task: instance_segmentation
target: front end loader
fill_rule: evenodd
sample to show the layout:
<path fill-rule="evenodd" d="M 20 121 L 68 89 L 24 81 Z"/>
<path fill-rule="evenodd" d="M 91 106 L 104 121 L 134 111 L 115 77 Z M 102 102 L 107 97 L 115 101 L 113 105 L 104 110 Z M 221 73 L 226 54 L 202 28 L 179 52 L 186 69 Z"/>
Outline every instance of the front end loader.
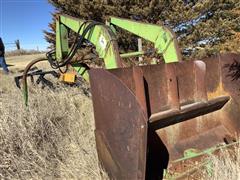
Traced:
<path fill-rule="evenodd" d="M 219 144 L 224 143 L 230 145 L 236 141 L 235 136 L 240 131 L 240 122 L 238 116 L 240 112 L 239 89 L 239 73 L 240 55 L 234 54 L 224 54 L 201 60 L 191 60 L 183 61 L 178 46 L 174 33 L 165 26 L 150 24 L 121 18 L 111 17 L 105 25 L 97 22 L 80 20 L 66 15 L 59 15 L 56 22 L 56 50 L 49 52 L 46 58 L 54 69 L 59 69 L 65 66 L 72 66 L 74 70 L 90 83 L 94 110 L 96 143 L 99 160 L 101 164 L 112 179 L 161 179 L 169 166 L 177 167 L 180 161 L 202 156 L 206 150 L 216 150 Z M 122 59 L 142 55 L 147 53 L 143 51 L 120 54 L 116 36 L 116 28 L 120 28 L 152 43 L 158 54 L 162 55 L 164 63 L 127 67 Z M 99 58 L 103 59 L 105 68 L 90 68 L 82 63 L 72 60 L 78 49 L 82 47 L 84 41 L 95 46 Z M 27 105 L 27 76 L 28 70 L 35 63 L 31 63 L 28 67 L 23 78 L 25 99 Z M 79 35 L 70 49 L 69 36 L 70 29 Z"/>

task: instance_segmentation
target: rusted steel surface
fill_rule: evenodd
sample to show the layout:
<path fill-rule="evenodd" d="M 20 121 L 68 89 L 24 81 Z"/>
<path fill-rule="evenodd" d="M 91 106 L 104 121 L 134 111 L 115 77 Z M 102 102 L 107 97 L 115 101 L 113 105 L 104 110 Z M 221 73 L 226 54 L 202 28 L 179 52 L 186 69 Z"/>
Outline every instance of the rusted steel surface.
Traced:
<path fill-rule="evenodd" d="M 145 87 L 145 95 L 147 99 L 147 103 L 148 113 L 151 117 L 152 114 L 156 113 L 170 109 L 174 110 L 178 110 L 179 108 L 178 91 L 177 84 L 177 80 L 175 72 L 175 65 L 173 64 L 163 64 L 159 65 L 141 66 L 142 70 L 143 70 Z"/>
<path fill-rule="evenodd" d="M 218 56 L 212 57 L 202 60 L 206 65 L 206 71 L 205 84 L 207 95 L 208 100 L 212 101 L 211 100 L 217 97 L 222 96 L 229 96 L 230 100 L 221 110 L 183 122 L 178 124 L 161 129 L 157 131 L 162 140 L 166 146 L 170 155 L 170 160 L 173 160 L 182 156 L 185 150 L 191 148 L 195 148 L 201 150 L 205 149 L 220 143 L 223 143 L 225 138 L 228 136 L 234 138 L 235 134 L 240 132 L 240 123 L 239 119 L 240 109 L 240 103 L 239 94 L 240 80 L 238 79 L 233 80 L 234 75 L 237 74 L 237 70 L 232 67 L 235 65 L 240 64 L 240 55 L 236 54 L 225 54 Z"/>
<path fill-rule="evenodd" d="M 209 113 L 217 110 L 223 107 L 224 104 L 229 100 L 229 96 L 222 96 L 208 101 L 207 97 L 207 93 L 205 85 L 206 66 L 204 62 L 200 61 L 190 61 L 188 62 L 184 62 L 172 64 L 166 64 L 149 66 L 145 66 L 141 67 L 143 70 L 143 75 L 145 79 L 145 96 L 147 97 L 148 111 L 150 115 L 149 118 L 150 126 L 157 130 L 158 129 L 181 122 L 189 119 Z"/>
<path fill-rule="evenodd" d="M 93 97 L 94 114 L 95 118 L 96 134 L 96 140 L 98 155 L 102 163 L 112 178 L 117 179 L 145 179 L 145 170 L 147 143 L 147 117 L 138 101 L 132 91 L 115 76 L 111 73 L 102 69 L 90 70 L 90 77 L 91 89 Z"/>
<path fill-rule="evenodd" d="M 219 97 L 207 102 L 208 103 L 201 102 L 197 103 L 193 103 L 189 105 L 181 106 L 181 110 L 180 111 L 176 113 L 177 112 L 172 113 L 164 114 L 164 117 L 161 116 L 161 113 L 158 117 L 157 115 L 151 119 L 150 117 L 150 127 L 156 130 L 185 121 L 193 118 L 207 114 L 220 109 L 228 102 L 229 98 L 229 96 L 221 96 L 223 97 Z"/>
<path fill-rule="evenodd" d="M 185 63 L 187 62 L 178 63 L 175 65 L 176 67 L 178 85 L 179 97 L 181 106 L 182 105 L 188 104 L 200 101 L 207 101 L 207 95 L 206 91 L 205 82 L 206 66 L 204 62 L 200 61 L 188 61 L 190 62 Z"/>
<path fill-rule="evenodd" d="M 163 171 L 171 161 L 183 156 L 185 149 L 194 148 L 200 151 L 223 142 L 226 137 L 233 137 L 235 133 L 240 131 L 240 122 L 238 119 L 240 101 L 239 98 L 239 83 L 238 64 L 240 67 L 240 55 L 232 54 L 228 54 L 205 59 L 202 61 L 191 61 L 169 64 L 165 64 L 126 68 L 108 70 L 98 69 L 94 69 L 90 70 L 90 79 L 93 98 L 94 111 L 96 128 L 96 139 L 99 158 L 101 162 L 111 177 L 118 179 L 153 179 L 162 177 Z"/>

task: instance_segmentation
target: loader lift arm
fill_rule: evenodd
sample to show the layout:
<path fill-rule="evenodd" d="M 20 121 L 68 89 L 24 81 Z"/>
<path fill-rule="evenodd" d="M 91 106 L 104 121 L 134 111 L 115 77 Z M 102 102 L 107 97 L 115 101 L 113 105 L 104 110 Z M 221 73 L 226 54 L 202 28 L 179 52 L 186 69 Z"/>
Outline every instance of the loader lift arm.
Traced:
<path fill-rule="evenodd" d="M 87 31 L 83 38 L 84 38 L 91 42 L 96 47 L 96 51 L 97 51 L 100 58 L 104 59 L 105 65 L 107 69 L 122 67 L 122 64 L 120 60 L 119 52 L 117 42 L 114 36 L 109 27 L 99 23 L 93 26 L 92 27 L 92 28 Z M 56 23 L 57 30 L 56 33 L 56 57 L 58 61 L 60 61 L 69 53 L 68 42 L 68 29 L 70 29 L 82 36 L 87 27 L 93 23 L 95 22 L 91 21 L 86 21 L 71 17 L 67 15 L 60 15 Z"/>
<path fill-rule="evenodd" d="M 114 25 L 119 27 L 132 33 L 140 37 L 153 43 L 159 54 L 163 54 L 164 59 L 165 63 L 170 63 L 177 62 L 181 61 L 181 56 L 177 42 L 176 38 L 175 33 L 165 26 L 146 23 L 136 21 L 122 18 L 112 17 L 110 19 L 110 25 Z"/>
<path fill-rule="evenodd" d="M 66 15 L 59 15 L 56 19 L 56 50 L 51 52 L 47 53 L 47 58 L 50 63 L 52 67 L 56 69 L 69 64 L 86 80 L 88 81 L 89 77 L 86 66 L 73 62 L 72 64 L 71 60 L 75 53 L 78 48 L 81 48 L 77 44 L 72 46 L 72 48 L 69 48 L 69 39 L 68 35 L 70 30 L 74 31 L 80 36 L 82 41 L 86 39 L 94 45 L 95 45 L 98 56 L 104 60 L 106 70 L 107 69 L 111 69 L 123 67 L 123 64 L 121 60 L 121 55 L 119 52 L 117 41 L 115 35 L 110 26 L 92 21 L 88 21 L 79 19 Z M 111 17 L 109 22 L 113 25 L 118 26 L 130 32 L 154 43 L 156 48 L 158 49 L 158 53 L 162 53 L 164 58 L 165 63 L 169 63 L 181 61 L 181 57 L 175 37 L 175 34 L 165 26 L 154 25 L 145 23 L 138 22 L 121 18 Z M 26 77 L 27 71 L 23 75 L 25 104 L 27 104 L 28 98 L 28 93 Z M 35 63 L 31 64 L 32 67 Z"/>
<path fill-rule="evenodd" d="M 164 60 L 167 63 L 169 63 L 181 61 L 181 55 L 180 55 L 175 35 L 171 30 L 164 26 L 155 25 L 114 17 L 110 17 L 110 24 L 117 26 L 149 41 L 154 43 L 155 47 L 158 51 L 158 53 L 163 54 Z M 83 37 L 94 44 L 99 55 L 104 61 L 106 69 L 111 69 L 121 67 L 123 67 L 121 60 L 117 43 L 116 38 L 113 32 L 109 26 L 102 24 L 97 24 L 90 30 Z M 77 33 L 81 36 L 84 32 L 88 25 L 92 23 L 91 21 L 87 21 L 81 20 L 71 17 L 67 15 L 60 15 L 57 20 L 56 25 L 57 29 L 56 34 L 56 57 L 59 62 L 69 53 L 68 35 L 68 29 L 70 29 Z"/>

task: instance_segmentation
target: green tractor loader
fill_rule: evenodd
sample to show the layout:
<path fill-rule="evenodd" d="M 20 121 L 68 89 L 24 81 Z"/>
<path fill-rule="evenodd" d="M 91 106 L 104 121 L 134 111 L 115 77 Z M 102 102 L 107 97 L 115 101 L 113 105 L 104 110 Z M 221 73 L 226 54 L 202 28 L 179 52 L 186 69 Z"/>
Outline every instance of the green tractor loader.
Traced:
<path fill-rule="evenodd" d="M 28 99 L 27 83 L 28 71 L 36 63 L 47 59 L 54 69 L 59 69 L 66 66 L 74 67 L 76 73 L 90 82 L 94 110 L 96 146 L 100 163 L 112 179 L 126 179 L 130 180 L 141 179 L 162 179 L 168 167 L 174 168 L 177 173 L 182 161 L 199 158 L 205 154 L 238 143 L 235 135 L 240 133 L 240 124 L 239 117 L 240 111 L 239 84 L 238 86 L 240 55 L 231 53 L 219 55 L 201 60 L 182 60 L 180 52 L 175 35 L 168 27 L 114 17 L 110 17 L 108 22 L 104 24 L 93 21 L 87 21 L 74 18 L 67 15 L 59 15 L 56 22 L 56 49 L 48 53 L 46 59 L 38 59 L 29 64 L 25 70 L 23 77 L 23 87 L 26 104 Z M 163 63 L 157 63 L 153 62 L 149 65 L 143 65 L 128 67 L 123 59 L 143 56 L 149 52 L 141 51 L 120 54 L 116 36 L 118 27 L 153 44 L 157 53 L 163 57 Z M 99 58 L 103 60 L 104 68 L 90 68 L 85 64 L 72 59 L 76 53 L 86 41 L 95 47 Z M 69 42 L 69 31 L 74 31 L 78 35 L 73 43 Z M 66 81 L 75 79 L 63 73 Z"/>

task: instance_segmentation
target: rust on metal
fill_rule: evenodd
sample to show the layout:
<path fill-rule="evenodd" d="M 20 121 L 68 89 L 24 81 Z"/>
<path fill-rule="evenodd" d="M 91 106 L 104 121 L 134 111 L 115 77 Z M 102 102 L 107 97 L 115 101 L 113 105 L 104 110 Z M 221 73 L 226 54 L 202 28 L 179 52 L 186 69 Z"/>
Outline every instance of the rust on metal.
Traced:
<path fill-rule="evenodd" d="M 240 132 L 240 123 L 237 116 L 238 116 L 240 109 L 239 91 L 240 79 L 234 80 L 232 78 L 236 72 L 232 72 L 231 65 L 238 63 L 240 63 L 240 54 L 225 54 L 207 58 L 202 60 L 206 66 L 205 86 L 208 100 L 211 101 L 218 97 L 225 96 L 229 96 L 230 100 L 226 104 L 221 110 L 180 123 L 176 124 L 172 126 L 166 127 L 157 131 L 158 135 L 160 136 L 167 148 L 170 155 L 170 161 L 181 157 L 185 150 L 193 147 L 198 149 L 203 150 L 210 147 L 220 143 L 224 143 L 225 136 L 234 136 L 235 134 Z"/>
<path fill-rule="evenodd" d="M 109 174 L 114 179 L 158 179 L 163 177 L 163 172 L 173 160 L 182 157 L 186 149 L 194 148 L 200 151 L 216 145 L 225 142 L 226 137 L 232 137 L 236 132 L 239 133 L 240 123 L 238 120 L 238 115 L 240 110 L 239 73 L 237 68 L 240 63 L 240 55 L 234 54 L 226 54 L 205 59 L 201 61 L 189 61 L 177 63 L 153 65 L 137 67 L 112 69 L 113 70 L 93 69 L 90 70 L 90 79 L 94 110 L 96 129 L 96 140 L 98 153 L 100 161 Z"/>
<path fill-rule="evenodd" d="M 147 117 L 135 96 L 129 88 L 115 76 L 111 73 L 102 69 L 94 69 L 90 71 L 90 80 L 93 97 L 94 114 L 95 118 L 97 149 L 99 158 L 110 176 L 116 179 L 145 179 L 145 168 L 147 144 Z"/>

